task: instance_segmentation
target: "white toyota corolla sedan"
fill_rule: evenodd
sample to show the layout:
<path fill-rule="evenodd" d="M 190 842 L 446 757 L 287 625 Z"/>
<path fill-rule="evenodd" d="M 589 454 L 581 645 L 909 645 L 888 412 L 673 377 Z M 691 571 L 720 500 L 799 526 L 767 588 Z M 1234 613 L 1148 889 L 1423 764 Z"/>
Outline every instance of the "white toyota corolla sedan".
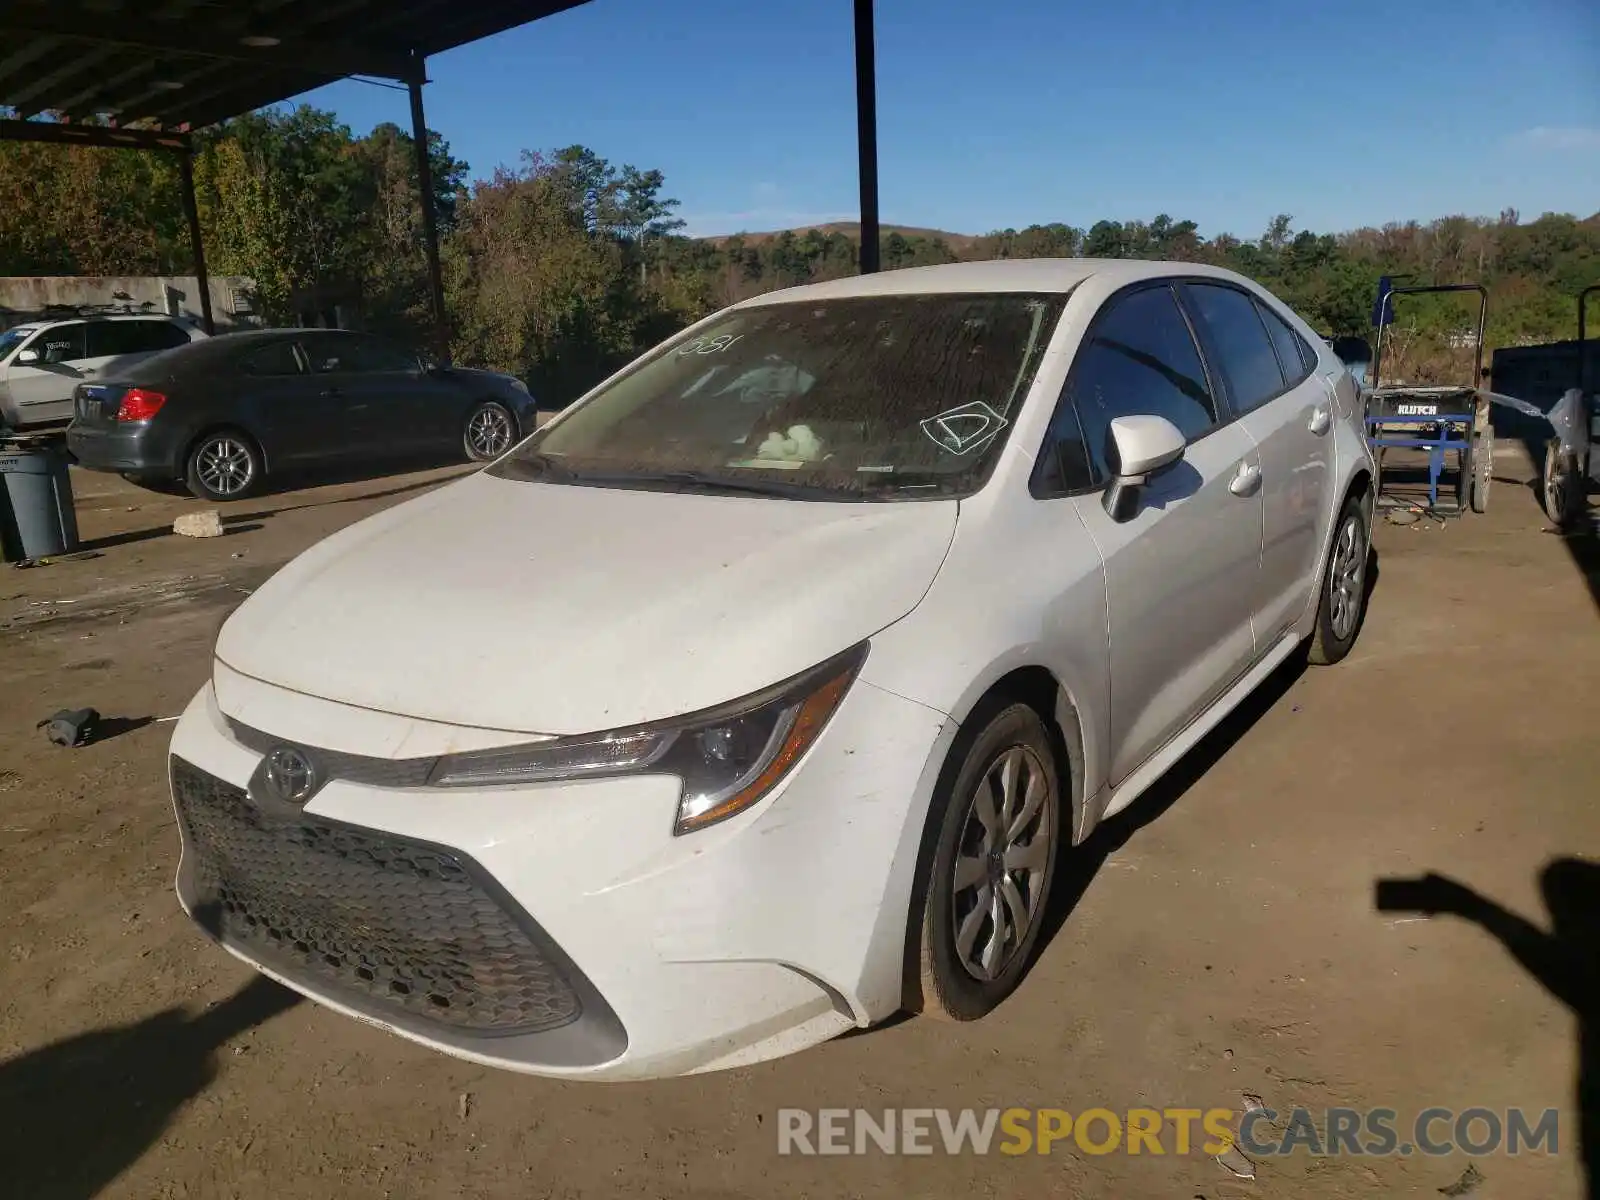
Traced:
<path fill-rule="evenodd" d="M 335 533 L 281 570 L 224 623 L 211 678 L 175 728 L 169 770 L 183 842 L 177 889 L 186 911 L 229 951 L 312 999 L 455 1056 L 540 1075 L 633 1080 L 726 1068 L 794 1051 L 907 1009 L 963 1020 L 984 1016 L 1017 987 L 1030 965 L 1057 866 L 1102 820 L 1126 806 L 1300 646 L 1324 664 L 1347 654 L 1364 617 L 1373 473 L 1352 378 L 1305 322 L 1265 290 L 1234 274 L 1188 263 L 1041 259 L 943 266 L 827 282 L 763 296 L 718 313 L 645 355 L 484 470 Z"/>

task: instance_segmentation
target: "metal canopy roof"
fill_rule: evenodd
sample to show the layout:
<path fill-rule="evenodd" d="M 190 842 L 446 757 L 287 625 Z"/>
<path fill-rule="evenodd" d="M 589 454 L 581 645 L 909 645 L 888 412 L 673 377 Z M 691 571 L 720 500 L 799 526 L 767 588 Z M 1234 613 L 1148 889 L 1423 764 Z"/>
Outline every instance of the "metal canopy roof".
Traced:
<path fill-rule="evenodd" d="M 356 74 L 420 84 L 426 57 L 574 7 L 588 0 L 0 0 L 0 106 L 12 106 L 23 119 L 50 111 L 70 121 L 101 120 L 177 132 L 198 129 Z"/>

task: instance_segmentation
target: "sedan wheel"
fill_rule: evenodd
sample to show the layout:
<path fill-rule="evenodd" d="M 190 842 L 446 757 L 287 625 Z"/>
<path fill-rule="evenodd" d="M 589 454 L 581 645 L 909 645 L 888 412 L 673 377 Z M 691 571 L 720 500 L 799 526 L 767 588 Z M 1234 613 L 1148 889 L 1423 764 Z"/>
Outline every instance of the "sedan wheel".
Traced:
<path fill-rule="evenodd" d="M 192 493 L 203 500 L 226 501 L 245 497 L 258 485 L 261 474 L 261 461 L 259 452 L 248 438 L 230 430 L 207 435 L 194 445 L 187 462 L 186 480 Z"/>
<path fill-rule="evenodd" d="M 951 900 L 957 954 L 962 965 L 974 978 L 988 982 L 998 977 L 1023 946 L 1038 917 L 1045 872 L 1054 848 L 1054 821 L 1044 799 L 1050 787 L 1046 769 L 1034 751 L 1019 745 L 1002 752 L 973 790 L 960 848 L 954 865 Z"/>
<path fill-rule="evenodd" d="M 1366 512 L 1359 497 L 1352 496 L 1342 510 L 1323 579 L 1310 656 L 1312 661 L 1321 665 L 1330 665 L 1343 659 L 1353 646 L 1364 619 L 1367 601 L 1367 567 L 1370 550 Z"/>
<path fill-rule="evenodd" d="M 1039 715 L 1027 705 L 1013 702 L 987 718 L 975 713 L 976 729 L 952 775 L 948 769 L 934 802 L 914 910 L 918 979 L 908 980 L 909 1008 L 955 1020 L 972 1020 L 987 1014 L 1011 993 L 1025 976 L 1044 923 L 1062 824 L 1056 749 Z"/>
<path fill-rule="evenodd" d="M 473 409 L 467 420 L 464 436 L 464 449 L 473 461 L 488 461 L 498 457 L 511 447 L 516 435 L 516 424 L 511 412 L 497 402 L 483 402 Z"/>

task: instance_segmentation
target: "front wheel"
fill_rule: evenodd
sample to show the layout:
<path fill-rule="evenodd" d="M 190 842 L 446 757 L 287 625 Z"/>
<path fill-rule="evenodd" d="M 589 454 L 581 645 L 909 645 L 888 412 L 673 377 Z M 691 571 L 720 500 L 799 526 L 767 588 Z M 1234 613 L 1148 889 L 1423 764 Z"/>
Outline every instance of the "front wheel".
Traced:
<path fill-rule="evenodd" d="M 463 436 L 463 443 L 466 454 L 472 461 L 481 462 L 493 460 L 509 449 L 516 437 L 516 421 L 509 409 L 495 401 L 484 401 L 475 406 L 468 415 Z"/>
<path fill-rule="evenodd" d="M 204 435 L 192 447 L 186 461 L 185 480 L 191 493 L 200 499 L 217 502 L 246 498 L 259 486 L 263 472 L 261 453 L 252 440 L 237 431 L 223 430 Z"/>
<path fill-rule="evenodd" d="M 1351 495 L 1341 511 L 1320 589 L 1318 608 L 1310 652 L 1311 662 L 1321 665 L 1331 665 L 1342 660 L 1354 645 L 1364 619 L 1367 604 L 1366 573 L 1370 546 L 1368 520 L 1361 496 Z"/>
<path fill-rule="evenodd" d="M 1060 790 L 1053 742 L 1038 714 L 1025 704 L 1013 703 L 991 716 L 968 745 L 959 767 L 935 795 L 931 816 L 932 851 L 920 873 L 913 910 L 916 978 L 906 1007 L 950 1020 L 967 1021 L 987 1015 L 1015 990 L 1028 969 L 1044 921 L 1062 828 Z"/>

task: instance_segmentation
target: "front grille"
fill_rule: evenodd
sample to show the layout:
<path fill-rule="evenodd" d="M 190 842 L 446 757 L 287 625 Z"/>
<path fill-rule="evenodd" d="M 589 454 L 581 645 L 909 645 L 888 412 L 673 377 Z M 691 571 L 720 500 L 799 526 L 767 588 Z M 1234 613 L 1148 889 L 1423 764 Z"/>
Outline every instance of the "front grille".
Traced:
<path fill-rule="evenodd" d="M 532 1033 L 554 1029 L 577 1020 L 583 1007 L 552 946 L 542 944 L 535 928 L 472 860 L 449 850 L 301 813 L 285 819 L 263 813 L 244 792 L 176 757 L 170 761 L 174 796 L 187 841 L 185 871 L 191 908 L 214 935 L 290 978 L 304 977 L 308 987 L 365 998 L 369 1009 L 479 1034 Z"/>
<path fill-rule="evenodd" d="M 322 778 L 343 780 L 369 786 L 401 789 L 422 787 L 426 784 L 437 761 L 436 757 L 388 759 L 352 754 L 320 748 L 300 747 L 317 764 Z M 230 718 L 225 718 L 235 740 L 250 750 L 264 755 L 285 744 L 285 740 L 252 728 Z"/>

